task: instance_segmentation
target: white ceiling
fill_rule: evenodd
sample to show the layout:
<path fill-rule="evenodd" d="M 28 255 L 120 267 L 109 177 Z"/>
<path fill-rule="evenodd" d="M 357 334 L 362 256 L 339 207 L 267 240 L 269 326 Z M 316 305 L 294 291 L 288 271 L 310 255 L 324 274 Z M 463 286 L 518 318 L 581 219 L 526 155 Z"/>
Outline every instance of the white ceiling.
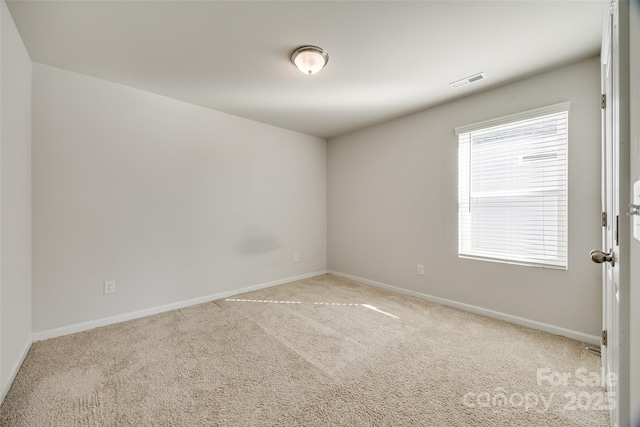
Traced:
<path fill-rule="evenodd" d="M 32 60 L 149 91 L 228 113 L 312 135 L 329 138 L 479 91 L 537 72 L 598 54 L 608 0 L 522 1 L 254 1 L 17 1 L 7 3 Z M 302 75 L 288 60 L 292 51 L 303 44 L 315 44 L 327 50 L 331 58 L 324 70 L 313 76 Z M 454 91 L 448 83 L 482 71 L 488 79 Z"/>

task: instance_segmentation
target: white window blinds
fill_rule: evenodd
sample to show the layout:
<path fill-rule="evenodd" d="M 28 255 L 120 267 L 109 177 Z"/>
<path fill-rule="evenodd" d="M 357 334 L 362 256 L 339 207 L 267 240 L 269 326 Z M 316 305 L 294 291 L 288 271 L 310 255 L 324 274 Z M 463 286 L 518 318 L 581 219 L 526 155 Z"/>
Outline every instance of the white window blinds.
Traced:
<path fill-rule="evenodd" d="M 568 238 L 567 207 L 568 202 L 567 185 L 568 102 L 481 123 L 455 129 L 459 139 L 459 256 L 556 268 L 567 268 L 567 242 Z"/>

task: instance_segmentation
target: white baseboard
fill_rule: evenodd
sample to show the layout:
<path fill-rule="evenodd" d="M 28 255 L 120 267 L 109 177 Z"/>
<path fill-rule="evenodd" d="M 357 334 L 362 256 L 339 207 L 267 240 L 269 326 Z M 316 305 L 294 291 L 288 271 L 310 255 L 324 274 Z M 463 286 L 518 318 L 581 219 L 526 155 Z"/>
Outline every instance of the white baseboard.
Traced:
<path fill-rule="evenodd" d="M 451 300 L 433 296 L 419 292 L 405 289 L 395 286 L 359 277 L 335 271 L 329 270 L 328 273 L 336 276 L 341 277 L 365 284 L 411 296 L 439 304 L 459 309 L 492 318 L 505 321 L 538 330 L 574 339 L 580 341 L 599 346 L 600 344 L 600 337 L 532 320 L 496 311 L 472 305 Z"/>
<path fill-rule="evenodd" d="M 6 383 L 2 385 L 0 393 L 0 404 L 3 402 L 9 391 L 13 382 L 17 375 L 31 347 L 32 343 L 32 337 L 29 337 L 26 342 L 20 355 L 20 356 L 12 368 L 10 375 L 7 379 Z"/>
<path fill-rule="evenodd" d="M 157 314 L 182 308 L 236 295 L 252 291 L 318 276 L 328 272 L 324 270 L 297 276 L 280 279 L 243 288 L 209 295 L 160 306 L 153 307 L 137 311 L 75 324 L 33 333 L 33 340 L 34 342 L 66 335 L 113 324 Z"/>

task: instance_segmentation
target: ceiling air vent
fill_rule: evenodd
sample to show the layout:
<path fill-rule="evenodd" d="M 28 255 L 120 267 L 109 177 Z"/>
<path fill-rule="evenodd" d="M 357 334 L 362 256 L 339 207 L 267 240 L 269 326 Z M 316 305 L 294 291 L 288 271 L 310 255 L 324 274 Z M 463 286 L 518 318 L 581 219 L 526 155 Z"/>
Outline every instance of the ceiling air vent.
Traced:
<path fill-rule="evenodd" d="M 481 72 L 451 83 L 450 84 L 452 88 L 456 89 L 467 85 L 487 78 L 484 72 Z"/>

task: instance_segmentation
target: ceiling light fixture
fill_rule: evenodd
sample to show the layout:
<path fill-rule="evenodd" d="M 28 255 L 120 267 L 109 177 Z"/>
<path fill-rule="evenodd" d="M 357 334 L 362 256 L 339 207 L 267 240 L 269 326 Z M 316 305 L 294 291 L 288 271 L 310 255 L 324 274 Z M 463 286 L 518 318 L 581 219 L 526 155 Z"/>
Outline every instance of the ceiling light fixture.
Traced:
<path fill-rule="evenodd" d="M 291 54 L 291 61 L 302 73 L 310 75 L 318 72 L 327 64 L 329 57 L 328 53 L 323 49 L 319 47 L 310 45 L 306 45 L 298 48 Z"/>

